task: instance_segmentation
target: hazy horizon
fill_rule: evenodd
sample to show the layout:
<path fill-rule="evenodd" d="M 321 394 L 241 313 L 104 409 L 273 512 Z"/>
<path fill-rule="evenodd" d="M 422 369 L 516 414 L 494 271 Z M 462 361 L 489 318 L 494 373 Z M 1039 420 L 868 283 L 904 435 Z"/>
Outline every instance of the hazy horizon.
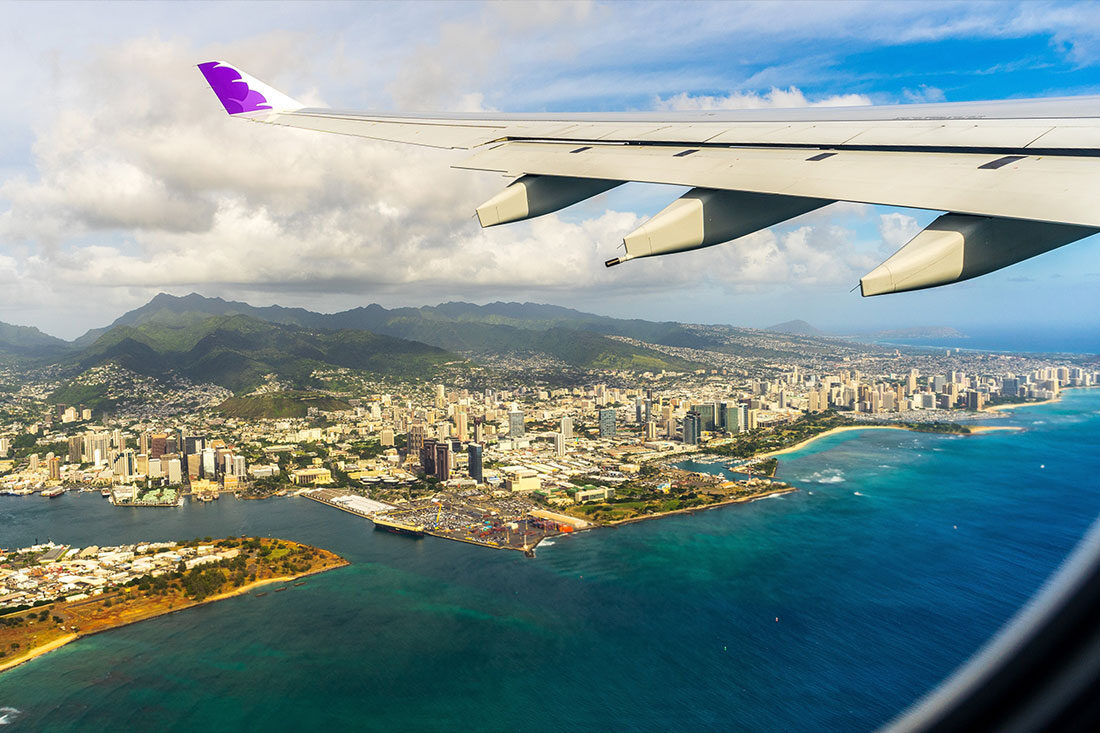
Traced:
<path fill-rule="evenodd" d="M 381 305 L 389 310 L 400 308 L 438 307 L 445 304 L 458 302 L 481 306 L 497 303 L 514 303 L 571 308 L 585 313 L 616 318 L 726 326 L 764 330 L 799 320 L 821 331 L 823 336 L 852 337 L 867 337 L 883 331 L 928 328 L 957 328 L 966 339 L 976 335 L 979 340 L 991 338 L 1008 343 L 1009 331 L 1022 338 L 1022 343 L 1026 343 L 1036 330 L 1020 329 L 999 324 L 972 324 L 965 329 L 950 323 L 885 324 L 881 327 L 845 328 L 804 317 L 748 324 L 717 320 L 701 321 L 686 321 L 669 318 L 643 318 L 635 314 L 607 312 L 582 308 L 567 304 L 524 300 L 494 300 L 480 301 L 451 299 L 438 302 L 383 304 L 368 300 L 343 307 L 330 309 L 311 307 L 308 303 L 292 305 L 278 300 L 248 300 L 242 297 L 222 296 L 210 296 L 193 291 L 173 293 L 161 291 L 142 303 L 110 316 L 104 322 L 86 329 L 64 335 L 40 328 L 35 324 L 10 324 L 32 326 L 51 336 L 69 341 L 77 339 L 92 330 L 106 328 L 131 311 L 146 305 L 161 294 L 179 298 L 194 295 L 205 298 L 219 298 L 228 302 L 237 302 L 256 307 L 280 306 L 290 308 L 300 308 L 322 314 L 330 314 L 372 305 Z M 1100 353 L 1100 324 L 1091 324 L 1077 333 L 1079 327 L 1050 324 L 1043 327 L 1044 331 L 1051 331 L 1045 342 L 1053 346 L 1023 350 L 1062 350 L 1079 353 Z M 1008 348 L 998 345 L 974 347 L 1001 350 Z M 1057 345 L 1064 341 L 1064 346 Z"/>

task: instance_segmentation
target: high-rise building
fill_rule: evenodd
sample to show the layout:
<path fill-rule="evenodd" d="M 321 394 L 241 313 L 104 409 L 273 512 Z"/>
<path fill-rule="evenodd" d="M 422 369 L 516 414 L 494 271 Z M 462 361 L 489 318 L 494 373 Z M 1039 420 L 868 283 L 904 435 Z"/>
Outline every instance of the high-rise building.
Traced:
<path fill-rule="evenodd" d="M 469 476 L 479 483 L 483 483 L 483 446 L 477 443 L 471 443 L 467 446 L 468 468 L 468 472 Z"/>
<path fill-rule="evenodd" d="M 168 460 L 167 469 L 167 475 L 169 484 L 178 484 L 182 482 L 182 475 L 180 459 L 177 457 L 173 457 Z"/>
<path fill-rule="evenodd" d="M 435 400 L 434 404 L 437 409 L 443 409 L 446 404 L 446 393 L 444 385 L 440 384 L 435 386 Z"/>
<path fill-rule="evenodd" d="M 702 431 L 702 419 L 697 411 L 691 410 L 684 416 L 682 427 L 682 440 L 685 445 L 697 445 Z"/>
<path fill-rule="evenodd" d="M 464 410 L 455 413 L 455 436 L 460 440 L 465 442 L 468 438 L 468 416 Z"/>
<path fill-rule="evenodd" d="M 419 456 L 427 438 L 427 431 L 426 426 L 421 423 L 415 423 L 409 427 L 407 442 L 407 447 L 409 455 Z"/>
<path fill-rule="evenodd" d="M 146 431 L 142 431 L 139 436 L 139 447 L 138 452 L 142 454 L 148 455 L 150 451 L 150 434 Z"/>
<path fill-rule="evenodd" d="M 434 447 L 435 451 L 435 459 L 434 474 L 437 479 L 441 481 L 446 481 L 450 479 L 452 468 L 452 455 L 450 443 L 445 442 L 437 442 Z"/>
<path fill-rule="evenodd" d="M 157 479 L 162 477 L 162 460 L 159 458 L 149 458 L 147 462 L 147 476 L 151 479 Z"/>
<path fill-rule="evenodd" d="M 746 430 L 755 430 L 758 426 L 758 411 L 754 409 L 746 409 Z"/>
<path fill-rule="evenodd" d="M 735 403 L 721 403 L 719 412 L 718 426 L 729 432 L 734 433 L 738 432 L 738 420 L 739 406 Z"/>
<path fill-rule="evenodd" d="M 968 410 L 981 410 L 984 405 L 984 396 L 982 393 L 975 390 L 968 390 L 966 393 L 966 405 Z"/>
<path fill-rule="evenodd" d="M 692 404 L 691 410 L 697 413 L 702 421 L 702 430 L 714 430 L 716 426 L 716 407 L 715 403 Z"/>
<path fill-rule="evenodd" d="M 48 472 L 50 480 L 59 481 L 61 478 L 61 458 L 54 456 L 48 460 Z"/>
<path fill-rule="evenodd" d="M 657 424 L 653 421 L 648 421 L 645 426 L 645 440 L 650 441 L 656 440 L 657 436 Z"/>
<path fill-rule="evenodd" d="M 10 453 L 11 449 L 11 439 L 6 436 L 4 437 L 0 437 L 0 456 L 6 457 Z"/>
<path fill-rule="evenodd" d="M 114 476 L 127 483 L 136 473 L 136 459 L 133 450 L 125 450 L 118 453 L 115 457 L 112 463 L 112 471 Z"/>
<path fill-rule="evenodd" d="M 421 447 L 419 451 L 419 460 L 425 476 L 431 475 L 435 475 L 435 461 L 436 455 L 435 451 L 436 439 L 426 439 Z"/>
<path fill-rule="evenodd" d="M 635 398 L 635 422 L 639 425 L 643 423 L 643 403 L 642 398 L 639 396 Z"/>
<path fill-rule="evenodd" d="M 600 410 L 598 414 L 599 434 L 600 438 L 610 438 L 614 436 L 616 432 L 616 410 L 613 408 L 605 408 Z"/>
<path fill-rule="evenodd" d="M 525 435 L 524 414 L 522 410 L 517 409 L 508 413 L 509 423 L 509 428 L 508 437 L 513 438 L 523 437 Z"/>
<path fill-rule="evenodd" d="M 564 440 L 571 440 L 573 437 L 573 426 L 572 417 L 561 417 L 560 427 L 560 431 Z"/>
<path fill-rule="evenodd" d="M 203 478 L 211 479 L 215 476 L 216 468 L 215 451 L 211 448 L 204 448 L 201 453 L 201 470 Z"/>
<path fill-rule="evenodd" d="M 382 429 L 380 436 L 380 445 L 383 447 L 393 447 L 395 443 L 394 431 L 391 429 Z"/>
<path fill-rule="evenodd" d="M 75 435 L 68 438 L 68 463 L 78 464 L 82 462 L 83 437 L 80 435 Z"/>
<path fill-rule="evenodd" d="M 561 432 L 557 432 L 553 434 L 554 436 L 555 454 L 560 457 L 565 455 L 565 440 L 564 436 Z"/>
<path fill-rule="evenodd" d="M 191 455 L 201 453 L 205 447 L 205 438 L 202 436 L 187 436 L 184 441 L 184 451 L 185 455 Z"/>

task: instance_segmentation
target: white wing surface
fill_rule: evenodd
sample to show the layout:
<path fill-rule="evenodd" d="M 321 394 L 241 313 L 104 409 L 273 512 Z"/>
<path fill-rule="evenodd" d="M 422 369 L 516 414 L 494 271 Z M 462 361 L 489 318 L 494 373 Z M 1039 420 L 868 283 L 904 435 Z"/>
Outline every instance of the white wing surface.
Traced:
<path fill-rule="evenodd" d="M 838 200 L 900 206 L 948 212 L 861 281 L 864 296 L 932 287 L 978 276 L 1100 231 L 1100 97 L 870 107 L 746 110 L 682 113 L 539 115 L 400 115 L 307 108 L 226 63 L 210 62 L 198 66 L 229 113 L 252 121 L 395 142 L 474 151 L 458 168 L 501 172 L 517 180 L 476 210 L 483 227 L 506 223 L 557 211 L 628 180 L 691 186 L 692 190 L 624 238 L 625 255 L 606 264 L 721 244 Z"/>

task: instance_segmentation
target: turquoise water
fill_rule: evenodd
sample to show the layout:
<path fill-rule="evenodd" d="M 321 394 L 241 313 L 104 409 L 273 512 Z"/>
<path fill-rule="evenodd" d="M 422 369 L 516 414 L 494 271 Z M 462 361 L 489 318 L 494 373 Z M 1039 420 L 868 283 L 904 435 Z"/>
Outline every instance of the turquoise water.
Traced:
<path fill-rule="evenodd" d="M 743 505 L 565 537 L 540 547 L 536 560 L 435 539 L 415 540 L 371 531 L 364 521 L 301 498 L 216 503 L 161 510 L 114 509 L 96 495 L 72 495 L 49 501 L 34 497 L 0 497 L 0 546 L 16 546 L 47 539 L 82 544 L 249 533 L 291 538 L 334 549 L 355 563 L 283 593 L 242 597 L 89 637 L 0 676 L 0 709 L 12 708 L 10 730 L 477 730 L 537 732 L 576 729 L 700 730 L 860 730 L 881 725 L 966 659 L 1040 586 L 1100 511 L 1100 390 L 1070 392 L 1061 403 L 1018 410 L 1008 421 L 1026 430 L 961 438 L 879 430 L 831 436 L 781 460 L 779 475 L 803 491 Z"/>

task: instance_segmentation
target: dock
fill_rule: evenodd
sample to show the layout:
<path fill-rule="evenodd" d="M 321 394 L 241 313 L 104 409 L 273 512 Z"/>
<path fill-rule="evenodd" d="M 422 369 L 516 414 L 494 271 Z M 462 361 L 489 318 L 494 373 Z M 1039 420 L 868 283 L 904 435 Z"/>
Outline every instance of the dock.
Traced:
<path fill-rule="evenodd" d="M 401 534 L 418 538 L 422 538 L 425 534 L 425 529 L 423 526 L 407 524 L 388 519 L 373 517 L 372 520 L 376 530 L 387 531 L 397 534 Z"/>

